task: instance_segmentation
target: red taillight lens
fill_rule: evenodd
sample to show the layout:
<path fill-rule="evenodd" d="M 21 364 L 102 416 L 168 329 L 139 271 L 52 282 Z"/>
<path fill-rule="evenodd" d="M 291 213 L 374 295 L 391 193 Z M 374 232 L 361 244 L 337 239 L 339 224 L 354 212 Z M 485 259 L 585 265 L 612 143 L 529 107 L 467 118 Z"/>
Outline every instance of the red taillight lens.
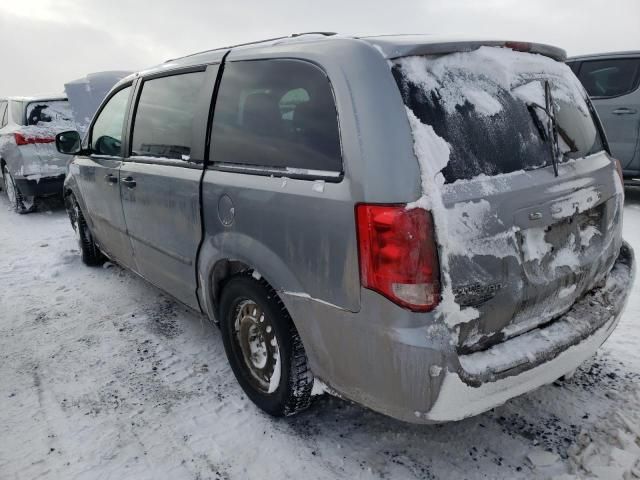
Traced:
<path fill-rule="evenodd" d="M 375 205 L 361 204 L 356 206 L 361 281 L 363 287 L 376 291 L 398 304 L 411 310 L 424 312 L 433 310 L 438 304 L 440 296 L 439 267 L 437 249 L 434 237 L 433 219 L 430 213 L 422 209 L 407 210 L 405 205 Z"/>
<path fill-rule="evenodd" d="M 530 52 L 532 47 L 531 43 L 527 42 L 506 41 L 508 42 L 505 42 L 505 47 L 511 49 L 515 51 L 524 52 Z"/>
<path fill-rule="evenodd" d="M 19 133 L 14 133 L 15 142 L 19 146 L 40 143 L 53 143 L 55 140 L 55 138 L 45 137 L 29 136 Z"/>

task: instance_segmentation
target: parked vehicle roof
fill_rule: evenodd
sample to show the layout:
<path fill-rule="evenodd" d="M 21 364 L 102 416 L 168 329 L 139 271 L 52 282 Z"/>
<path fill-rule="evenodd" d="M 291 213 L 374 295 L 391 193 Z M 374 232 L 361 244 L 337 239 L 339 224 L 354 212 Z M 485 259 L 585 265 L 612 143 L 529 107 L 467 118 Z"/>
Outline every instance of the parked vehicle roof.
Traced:
<path fill-rule="evenodd" d="M 46 95 L 24 96 L 16 96 L 0 97 L 0 100 L 7 101 L 20 101 L 24 102 L 45 101 L 56 101 L 67 100 L 67 96 L 63 94 L 54 94 L 50 95 Z"/>
<path fill-rule="evenodd" d="M 624 51 L 608 52 L 589 54 L 582 55 L 569 57 L 566 61 L 573 61 L 595 59 L 602 58 L 617 57 L 640 56 L 640 50 L 634 50 L 632 51 Z"/>

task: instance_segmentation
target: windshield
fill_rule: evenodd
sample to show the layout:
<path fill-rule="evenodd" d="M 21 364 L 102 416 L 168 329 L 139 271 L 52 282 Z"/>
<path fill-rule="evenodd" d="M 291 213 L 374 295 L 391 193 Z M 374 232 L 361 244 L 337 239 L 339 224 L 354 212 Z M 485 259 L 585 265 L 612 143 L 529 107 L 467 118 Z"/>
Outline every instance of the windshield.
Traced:
<path fill-rule="evenodd" d="M 554 147 L 560 150 L 559 162 L 582 158 L 603 149 L 603 144 L 581 85 L 567 66 L 544 56 L 514 51 L 504 48 L 482 47 L 478 50 L 441 56 L 407 57 L 399 59 L 393 64 L 393 73 L 407 107 L 411 109 L 421 122 L 432 126 L 435 132 L 449 143 L 451 152 L 449 162 L 443 173 L 446 182 L 472 178 L 482 174 L 495 175 L 552 166 Z M 559 135 L 554 136 L 547 127 L 545 85 L 548 81 L 552 106 L 549 112 L 553 115 Z"/>
<path fill-rule="evenodd" d="M 64 100 L 58 101 L 48 101 L 32 102 L 27 105 L 26 112 L 27 125 L 37 125 L 45 123 L 50 124 L 68 124 L 74 119 L 68 101 Z"/>

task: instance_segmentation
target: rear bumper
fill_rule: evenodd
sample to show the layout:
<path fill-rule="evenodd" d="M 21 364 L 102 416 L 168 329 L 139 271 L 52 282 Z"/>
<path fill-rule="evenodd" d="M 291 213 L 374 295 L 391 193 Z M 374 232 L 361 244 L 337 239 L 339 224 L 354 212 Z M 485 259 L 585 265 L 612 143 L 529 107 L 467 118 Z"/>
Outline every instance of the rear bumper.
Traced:
<path fill-rule="evenodd" d="M 499 344 L 485 351 L 459 357 L 460 367 L 457 371 L 447 371 L 435 403 L 428 411 L 419 414 L 419 421 L 430 422 L 440 422 L 458 420 L 481 413 L 504 403 L 508 400 L 551 382 L 574 370 L 595 353 L 616 327 L 629 297 L 635 274 L 635 263 L 633 251 L 629 245 L 624 242 L 619 256 L 603 286 L 592 291 L 576 302 L 570 311 L 546 327 L 537 329 Z"/>
<path fill-rule="evenodd" d="M 292 316 L 302 338 L 312 371 L 335 393 L 386 415 L 411 423 L 434 423 L 458 420 L 481 413 L 556 379 L 574 370 L 594 353 L 616 327 L 632 288 L 635 266 L 633 250 L 624 243 L 618 257 L 604 283 L 578 300 L 566 314 L 550 324 L 505 341 L 488 350 L 459 356 L 449 328 L 433 315 L 409 312 L 370 290 L 362 289 L 362 309 L 358 312 L 349 312 L 310 298 L 281 292 L 282 298 Z"/>
<path fill-rule="evenodd" d="M 44 177 L 37 180 L 26 178 L 14 178 L 15 184 L 23 196 L 42 196 L 62 194 L 65 175 L 64 174 L 53 177 Z"/>

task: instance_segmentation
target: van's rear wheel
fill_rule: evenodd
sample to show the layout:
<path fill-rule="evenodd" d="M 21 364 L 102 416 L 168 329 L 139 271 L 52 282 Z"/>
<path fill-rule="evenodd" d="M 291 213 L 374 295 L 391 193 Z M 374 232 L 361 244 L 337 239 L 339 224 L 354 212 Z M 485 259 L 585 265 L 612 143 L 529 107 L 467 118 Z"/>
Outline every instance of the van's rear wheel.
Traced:
<path fill-rule="evenodd" d="M 237 380 L 249 398 L 264 411 L 274 416 L 285 416 L 294 414 L 308 407 L 310 403 L 313 384 L 313 376 L 308 366 L 305 351 L 298 333 L 287 311 L 274 290 L 263 281 L 259 281 L 247 275 L 240 275 L 229 280 L 223 288 L 220 304 L 220 326 L 226 353 Z"/>
<path fill-rule="evenodd" d="M 2 168 L 2 173 L 4 188 L 11 206 L 14 211 L 20 214 L 24 214 L 29 213 L 35 210 L 35 197 L 27 197 L 23 196 L 16 184 L 11 174 L 4 165 Z"/>
<path fill-rule="evenodd" d="M 95 242 L 88 227 L 78 203 L 73 194 L 70 194 L 66 199 L 66 206 L 69 217 L 76 236 L 81 253 L 82 260 L 86 265 L 93 266 L 99 265 L 103 263 L 105 259 Z"/>

